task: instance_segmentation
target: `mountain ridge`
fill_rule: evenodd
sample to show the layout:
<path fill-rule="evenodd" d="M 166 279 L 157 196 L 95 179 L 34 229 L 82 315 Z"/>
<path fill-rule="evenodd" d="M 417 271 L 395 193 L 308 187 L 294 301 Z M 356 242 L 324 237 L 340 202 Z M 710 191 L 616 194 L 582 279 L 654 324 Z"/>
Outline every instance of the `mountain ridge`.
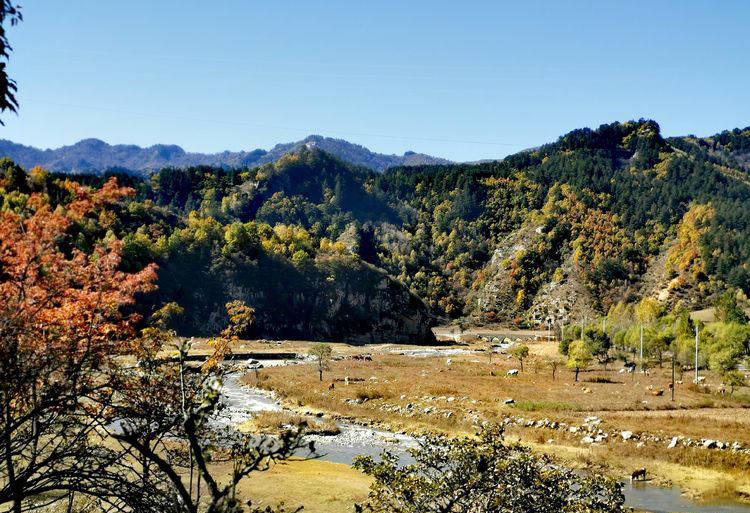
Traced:
<path fill-rule="evenodd" d="M 51 149 L 42 149 L 17 143 L 6 139 L 0 139 L 0 156 L 10 158 L 27 169 L 40 165 L 50 171 L 76 174 L 102 172 L 113 168 L 144 176 L 166 167 L 183 167 L 206 165 L 229 168 L 252 167 L 276 161 L 284 155 L 303 149 L 318 148 L 345 161 L 377 171 L 383 171 L 389 167 L 438 164 L 450 164 L 449 160 L 415 152 L 408 151 L 401 155 L 376 153 L 363 146 L 343 140 L 317 135 L 311 135 L 299 141 L 277 144 L 269 150 L 257 149 L 249 151 L 227 151 L 212 153 L 188 152 L 178 145 L 168 144 L 156 144 L 146 147 L 129 144 L 111 144 L 96 138 L 83 139 L 73 144 Z"/>

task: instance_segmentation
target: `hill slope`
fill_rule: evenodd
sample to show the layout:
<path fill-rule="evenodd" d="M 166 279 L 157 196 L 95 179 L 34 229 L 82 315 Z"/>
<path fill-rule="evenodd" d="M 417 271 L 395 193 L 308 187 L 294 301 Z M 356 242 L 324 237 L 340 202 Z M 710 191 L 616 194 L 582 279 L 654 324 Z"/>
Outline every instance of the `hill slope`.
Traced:
<path fill-rule="evenodd" d="M 162 270 L 158 301 L 176 300 L 185 305 L 191 320 L 184 328 L 199 332 L 221 324 L 222 303 L 238 297 L 259 308 L 259 334 L 357 340 L 409 340 L 429 338 L 426 327 L 436 319 L 468 319 L 480 323 L 540 325 L 559 321 L 570 322 L 594 318 L 622 302 L 632 303 L 644 297 L 657 297 L 669 307 L 706 307 L 728 287 L 750 292 L 750 175 L 741 160 L 747 130 L 699 140 L 692 137 L 664 139 L 656 122 L 641 120 L 571 131 L 554 142 L 495 162 L 433 166 L 399 166 L 380 173 L 347 163 L 314 145 L 304 146 L 271 162 L 243 169 L 202 166 L 164 169 L 144 179 L 122 176 L 137 188 L 137 199 L 122 207 L 106 230 L 83 229 L 78 244 L 87 248 L 98 238 L 117 236 L 126 244 L 124 266 L 134 269 L 156 260 Z M 44 190 L 57 198 L 55 177 L 37 171 L 29 177 L 7 160 L 3 165 L 5 208 L 15 208 L 29 190 Z M 79 176 L 76 180 L 102 184 L 103 176 Z"/>
<path fill-rule="evenodd" d="M 345 161 L 381 172 L 391 166 L 405 165 L 444 164 L 450 161 L 410 151 L 401 156 L 375 153 L 362 146 L 350 143 L 344 140 L 312 135 L 300 141 L 277 145 L 269 151 L 258 149 L 252 151 L 226 152 L 209 154 L 185 152 L 180 146 L 159 144 L 144 148 L 134 145 L 110 145 L 98 139 L 86 139 L 69 146 L 44 150 L 11 142 L 7 140 L 0 140 L 0 157 L 7 157 L 26 168 L 41 166 L 51 171 L 71 173 L 86 173 L 99 172 L 109 169 L 119 169 L 144 175 L 166 167 L 184 167 L 206 165 L 230 168 L 250 167 L 278 160 L 284 155 L 305 148 L 319 148 Z"/>

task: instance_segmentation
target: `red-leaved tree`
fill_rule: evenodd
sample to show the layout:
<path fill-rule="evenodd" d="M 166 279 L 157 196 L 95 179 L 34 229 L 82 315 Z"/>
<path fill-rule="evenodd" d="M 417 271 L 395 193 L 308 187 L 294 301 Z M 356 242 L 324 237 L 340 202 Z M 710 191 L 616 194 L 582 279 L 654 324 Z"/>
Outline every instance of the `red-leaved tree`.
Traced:
<path fill-rule="evenodd" d="M 128 485 L 115 467 L 118 456 L 95 441 L 96 429 L 107 418 L 112 387 L 111 379 L 119 358 L 130 353 L 137 315 L 125 313 L 137 294 L 153 290 L 157 267 L 151 265 L 134 274 L 118 271 L 122 243 L 117 240 L 98 246 L 88 255 L 71 245 L 71 233 L 82 225 L 94 223 L 107 206 L 133 193 L 132 189 L 118 187 L 113 179 L 99 189 L 93 190 L 70 181 L 63 183 L 70 196 L 69 202 L 53 207 L 45 196 L 33 193 L 18 211 L 0 211 L 0 484 L 0 506 L 9 505 L 14 513 L 41 506 L 40 496 L 51 502 L 66 497 L 69 492 L 82 490 L 91 495 L 98 495 L 92 482 L 110 480 L 126 494 Z M 100 487 L 103 502 L 113 501 L 104 487 Z"/>

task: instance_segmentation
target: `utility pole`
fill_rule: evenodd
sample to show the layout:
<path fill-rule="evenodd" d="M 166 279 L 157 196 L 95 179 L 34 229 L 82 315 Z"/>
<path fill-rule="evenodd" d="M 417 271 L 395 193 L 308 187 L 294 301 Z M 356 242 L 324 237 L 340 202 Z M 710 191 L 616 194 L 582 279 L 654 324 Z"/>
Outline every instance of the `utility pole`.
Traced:
<path fill-rule="evenodd" d="M 641 325 L 640 328 L 640 355 L 641 371 L 643 371 L 643 325 Z"/>
<path fill-rule="evenodd" d="M 671 379 L 671 401 L 674 401 L 675 393 L 675 355 L 673 350 L 672 354 L 671 363 L 671 370 L 672 374 Z"/>
<path fill-rule="evenodd" d="M 696 322 L 695 331 L 695 374 L 694 383 L 698 384 L 698 350 L 699 352 L 698 345 L 699 338 L 698 331 L 698 326 Z"/>

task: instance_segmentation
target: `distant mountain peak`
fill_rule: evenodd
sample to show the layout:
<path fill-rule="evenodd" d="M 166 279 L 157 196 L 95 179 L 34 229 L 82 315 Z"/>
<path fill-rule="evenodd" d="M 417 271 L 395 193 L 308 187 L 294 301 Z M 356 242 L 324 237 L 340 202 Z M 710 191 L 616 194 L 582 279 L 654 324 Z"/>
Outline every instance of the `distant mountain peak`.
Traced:
<path fill-rule="evenodd" d="M 138 174 L 146 174 L 165 167 L 186 167 L 200 165 L 209 165 L 225 167 L 252 167 L 277 160 L 287 153 L 292 153 L 304 148 L 309 149 L 316 148 L 331 154 L 344 161 L 381 172 L 389 167 L 437 164 L 448 164 L 449 160 L 409 151 L 400 156 L 373 152 L 363 146 L 339 139 L 312 134 L 299 141 L 278 144 L 268 151 L 260 149 L 236 152 L 226 151 L 208 154 L 187 152 L 181 146 L 170 144 L 155 144 L 145 148 L 135 145 L 111 144 L 96 138 L 88 138 L 60 148 L 43 150 L 34 147 L 18 144 L 8 140 L 0 140 L 0 157 L 9 157 L 24 167 L 29 168 L 39 165 L 53 171 L 73 173 L 101 172 L 111 168 L 126 169 Z"/>

